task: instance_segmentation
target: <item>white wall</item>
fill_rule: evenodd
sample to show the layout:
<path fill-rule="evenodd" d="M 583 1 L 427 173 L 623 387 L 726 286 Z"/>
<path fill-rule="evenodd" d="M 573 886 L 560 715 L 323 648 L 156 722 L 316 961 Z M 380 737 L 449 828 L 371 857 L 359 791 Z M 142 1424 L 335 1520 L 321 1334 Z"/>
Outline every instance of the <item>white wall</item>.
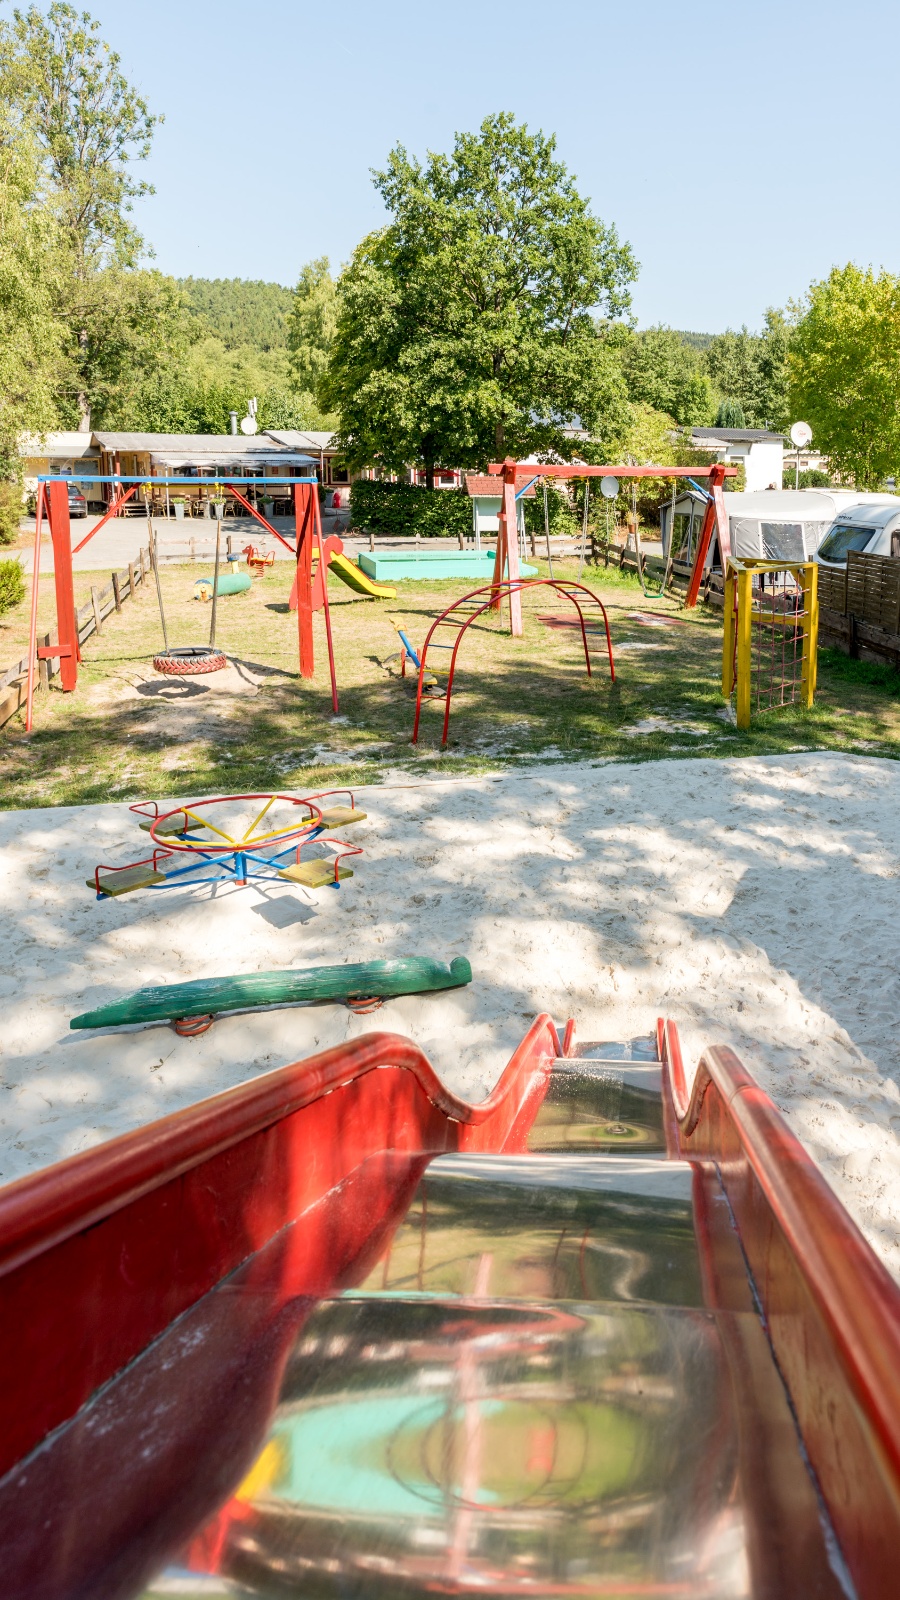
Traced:
<path fill-rule="evenodd" d="M 782 479 L 784 450 L 781 441 L 758 441 L 751 444 L 748 453 L 744 458 L 746 481 L 746 490 L 750 492 L 764 490 L 773 484 L 779 491 L 782 486 Z"/>

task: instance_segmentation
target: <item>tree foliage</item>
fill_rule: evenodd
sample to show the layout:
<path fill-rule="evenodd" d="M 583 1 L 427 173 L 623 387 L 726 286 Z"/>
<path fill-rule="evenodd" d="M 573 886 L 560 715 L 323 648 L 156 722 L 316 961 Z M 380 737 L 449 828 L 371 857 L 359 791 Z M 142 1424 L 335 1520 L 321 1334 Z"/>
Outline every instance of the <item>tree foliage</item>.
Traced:
<path fill-rule="evenodd" d="M 705 353 L 706 368 L 714 388 L 721 399 L 735 402 L 742 409 L 747 427 L 784 430 L 790 423 L 787 358 L 791 337 L 791 327 L 782 311 L 770 308 L 765 312 L 763 332 L 751 334 L 745 326 L 738 332 L 731 330 L 713 337 Z"/>
<path fill-rule="evenodd" d="M 60 270 L 54 216 L 42 203 L 40 159 L 34 140 L 8 99 L 0 99 L 0 544 L 9 544 L 17 533 L 22 507 L 21 466 L 17 440 L 23 432 L 39 432 L 53 425 L 56 415 L 56 392 L 64 365 L 64 338 L 54 305 Z"/>
<path fill-rule="evenodd" d="M 340 280 L 337 324 L 328 367 L 319 389 L 320 401 L 340 413 L 342 445 L 351 466 L 376 463 L 391 470 L 420 463 L 430 476 L 438 462 L 482 466 L 491 456 L 551 449 L 571 453 L 565 425 L 577 422 L 610 441 L 621 433 L 628 407 L 618 362 L 595 328 L 593 311 L 616 317 L 627 311 L 636 265 L 629 247 L 591 213 L 555 152 L 555 141 L 518 124 L 506 113 L 486 118 L 477 134 L 457 134 L 452 156 L 430 154 L 424 167 L 398 145 L 374 180 L 392 221 L 362 242 Z"/>
<path fill-rule="evenodd" d="M 813 283 L 802 308 L 791 345 L 790 364 L 791 398 L 797 413 L 810 423 L 817 446 L 828 456 L 832 468 L 865 489 L 877 489 L 886 477 L 900 472 L 900 280 L 883 270 L 879 273 L 851 265 L 833 269 L 827 279 Z"/>
<path fill-rule="evenodd" d="M 712 391 L 700 351 L 684 342 L 683 336 L 668 327 L 658 326 L 641 331 L 632 331 L 622 327 L 612 335 L 618 344 L 624 377 L 631 401 L 667 414 L 679 424 L 693 426 L 709 423 L 713 412 Z"/>
<path fill-rule="evenodd" d="M 135 272 L 144 245 L 131 217 L 133 202 L 151 189 L 133 176 L 133 164 L 147 157 L 157 120 L 122 73 L 120 59 L 102 39 L 96 19 L 55 0 L 45 15 L 35 7 L 16 11 L 2 32 L 3 98 L 40 149 L 46 201 L 56 221 L 57 246 L 65 258 L 54 280 L 54 311 L 64 329 L 66 356 L 62 388 L 65 411 L 74 403 L 79 427 L 89 428 L 93 407 L 103 411 L 113 390 L 122 385 L 151 353 L 159 361 L 177 338 L 176 290 L 159 275 Z"/>
<path fill-rule="evenodd" d="M 745 414 L 742 406 L 737 399 L 724 399 L 719 404 L 715 419 L 715 426 L 725 429 L 744 429 L 747 425 Z"/>
<path fill-rule="evenodd" d="M 207 279 L 188 277 L 177 281 L 191 316 L 201 324 L 203 332 L 219 339 L 227 350 L 237 350 L 248 347 L 263 352 L 288 349 L 288 323 L 293 301 L 292 291 L 280 284 L 256 280 L 228 279 Z"/>
<path fill-rule="evenodd" d="M 325 373 L 337 323 L 337 288 L 330 271 L 329 258 L 323 257 L 306 264 L 301 270 L 287 321 L 287 341 L 291 354 L 291 364 L 294 381 L 300 390 L 315 393 Z"/>

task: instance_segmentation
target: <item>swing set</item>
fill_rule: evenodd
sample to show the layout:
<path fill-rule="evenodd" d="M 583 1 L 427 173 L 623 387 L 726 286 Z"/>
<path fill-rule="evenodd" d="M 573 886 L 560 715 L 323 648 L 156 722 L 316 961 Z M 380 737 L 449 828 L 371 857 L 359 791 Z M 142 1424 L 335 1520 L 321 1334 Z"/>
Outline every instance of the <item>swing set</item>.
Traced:
<path fill-rule="evenodd" d="M 72 559 L 111 519 L 115 518 L 141 486 L 152 489 L 196 484 L 196 479 L 183 476 L 150 477 L 80 476 L 78 482 L 113 485 L 113 501 L 106 513 L 77 545 L 72 546 L 68 493 L 71 475 L 47 474 L 38 477 L 30 621 L 26 718 L 26 731 L 31 732 L 37 660 L 59 660 L 60 686 L 65 693 L 75 691 L 81 657 L 75 608 Z M 317 478 L 309 477 L 219 479 L 217 488 L 233 497 L 245 511 L 295 556 L 299 663 L 300 677 L 311 680 L 315 674 L 313 631 L 312 565 L 323 544 Z M 209 644 L 169 647 L 158 570 L 150 497 L 146 501 L 151 559 L 159 600 L 164 649 L 153 661 L 157 671 L 179 674 L 216 671 L 226 664 L 224 655 L 215 648 L 216 607 L 222 518 L 217 525 L 216 576 L 213 586 L 211 628 Z M 41 648 L 36 645 L 41 539 L 45 517 L 53 544 L 57 641 Z M 296 545 L 290 544 L 241 491 L 274 487 L 291 487 L 295 512 Z M 333 712 L 339 711 L 330 611 L 325 585 L 324 612 Z"/>
<path fill-rule="evenodd" d="M 549 556 L 549 520 L 546 480 L 553 478 L 564 480 L 586 479 L 582 525 L 582 542 L 578 576 L 580 581 L 584 564 L 587 534 L 590 479 L 625 478 L 707 479 L 709 494 L 685 601 L 685 608 L 693 609 L 697 602 L 704 569 L 714 536 L 718 539 L 723 568 L 731 555 L 728 515 L 724 502 L 723 487 L 725 478 L 737 476 L 737 469 L 717 463 L 705 466 L 614 465 L 594 466 L 583 463 L 539 464 L 517 462 L 510 457 L 502 462 L 489 464 L 488 474 L 502 477 L 503 483 L 498 535 L 492 584 L 496 592 L 494 609 L 499 609 L 501 601 L 500 586 L 508 592 L 511 636 L 522 637 L 521 589 L 515 501 L 527 483 L 544 480 L 545 529 Z M 639 576 L 645 593 L 639 535 L 636 531 Z"/>

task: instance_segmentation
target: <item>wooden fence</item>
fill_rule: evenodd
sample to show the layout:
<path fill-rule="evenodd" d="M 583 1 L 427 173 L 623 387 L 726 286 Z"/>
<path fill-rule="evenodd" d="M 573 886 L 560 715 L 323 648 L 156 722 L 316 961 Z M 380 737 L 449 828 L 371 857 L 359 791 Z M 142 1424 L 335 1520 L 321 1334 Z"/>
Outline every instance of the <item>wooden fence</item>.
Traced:
<path fill-rule="evenodd" d="M 128 563 L 127 567 L 111 574 L 110 582 L 101 588 L 91 585 L 91 599 L 76 612 L 79 645 L 83 644 L 94 633 L 102 633 L 103 622 L 115 612 L 121 611 L 123 602 L 134 595 L 138 586 L 144 583 L 151 570 L 149 550 L 142 547 L 136 561 Z M 0 675 L 0 727 L 6 724 L 26 702 L 29 661 L 27 655 Z M 35 683 L 36 690 L 49 688 L 51 679 L 59 674 L 59 658 L 39 659 Z M 48 647 L 51 643 L 51 634 L 37 636 L 37 646 Z"/>
<path fill-rule="evenodd" d="M 833 569 L 820 564 L 818 571 L 820 623 L 820 637 L 824 635 L 823 642 L 835 644 L 857 658 L 862 649 L 900 668 L 900 557 L 850 551 L 846 569 Z"/>

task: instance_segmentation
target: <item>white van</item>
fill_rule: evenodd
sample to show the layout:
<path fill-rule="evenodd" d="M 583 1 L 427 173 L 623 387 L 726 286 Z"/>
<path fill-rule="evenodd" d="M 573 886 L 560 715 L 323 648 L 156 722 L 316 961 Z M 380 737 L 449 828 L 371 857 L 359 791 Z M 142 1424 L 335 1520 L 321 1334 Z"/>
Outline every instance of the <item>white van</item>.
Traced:
<path fill-rule="evenodd" d="M 900 504 L 895 496 L 890 504 L 855 503 L 839 511 L 816 552 L 816 561 L 833 568 L 845 567 L 850 550 L 885 555 L 900 555 Z"/>

